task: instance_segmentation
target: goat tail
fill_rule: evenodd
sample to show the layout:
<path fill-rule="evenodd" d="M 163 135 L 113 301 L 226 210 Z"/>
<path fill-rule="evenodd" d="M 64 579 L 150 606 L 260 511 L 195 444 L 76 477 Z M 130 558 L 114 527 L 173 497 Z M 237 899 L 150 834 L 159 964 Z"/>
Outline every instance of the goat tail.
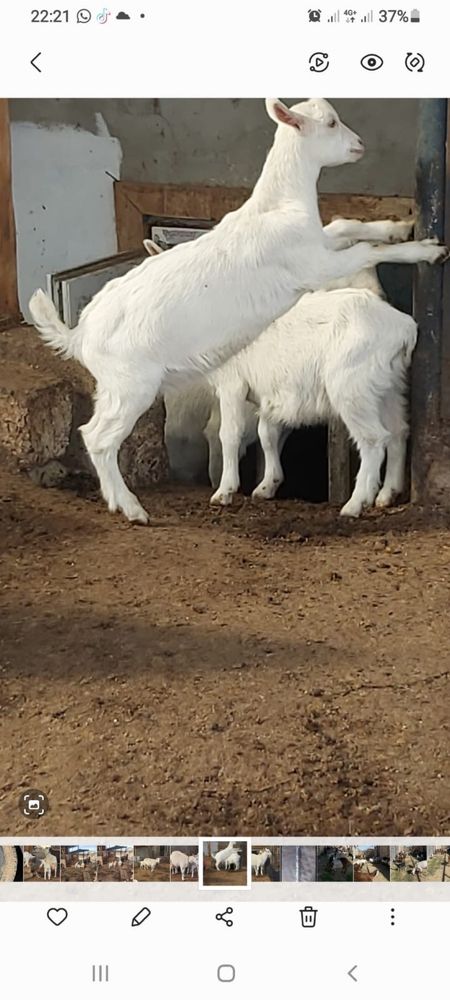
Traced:
<path fill-rule="evenodd" d="M 33 293 L 29 303 L 29 307 L 34 324 L 42 340 L 66 359 L 78 357 L 76 332 L 68 327 L 59 319 L 56 308 L 50 298 L 41 288 Z"/>

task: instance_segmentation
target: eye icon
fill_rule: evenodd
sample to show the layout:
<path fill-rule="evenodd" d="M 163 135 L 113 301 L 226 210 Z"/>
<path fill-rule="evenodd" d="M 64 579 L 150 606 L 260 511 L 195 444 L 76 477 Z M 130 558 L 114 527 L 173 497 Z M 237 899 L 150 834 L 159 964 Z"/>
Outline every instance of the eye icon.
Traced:
<path fill-rule="evenodd" d="M 361 65 L 365 70 L 370 71 L 375 71 L 381 69 L 384 64 L 383 58 L 377 54 L 372 53 L 364 56 L 361 60 Z"/>

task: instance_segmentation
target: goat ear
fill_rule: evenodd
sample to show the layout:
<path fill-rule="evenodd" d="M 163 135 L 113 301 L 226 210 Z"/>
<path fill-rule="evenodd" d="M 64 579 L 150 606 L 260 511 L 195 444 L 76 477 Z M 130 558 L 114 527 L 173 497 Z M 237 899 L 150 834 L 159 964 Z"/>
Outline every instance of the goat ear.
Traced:
<path fill-rule="evenodd" d="M 150 256 L 155 256 L 163 252 L 162 248 L 151 239 L 144 239 L 143 242 L 145 248 L 147 252 Z"/>
<path fill-rule="evenodd" d="M 305 125 L 305 117 L 290 109 L 282 102 L 278 99 L 266 99 L 266 109 L 270 118 L 278 124 L 285 124 L 295 128 L 301 132 Z"/>

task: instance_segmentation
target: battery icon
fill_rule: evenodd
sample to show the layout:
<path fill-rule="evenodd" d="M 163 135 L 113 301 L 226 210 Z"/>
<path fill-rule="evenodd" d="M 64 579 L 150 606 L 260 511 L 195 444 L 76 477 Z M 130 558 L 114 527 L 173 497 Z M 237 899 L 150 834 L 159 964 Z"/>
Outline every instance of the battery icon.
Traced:
<path fill-rule="evenodd" d="M 411 23 L 416 23 L 420 22 L 420 11 L 417 9 L 413 9 L 411 12 L 410 19 Z"/>

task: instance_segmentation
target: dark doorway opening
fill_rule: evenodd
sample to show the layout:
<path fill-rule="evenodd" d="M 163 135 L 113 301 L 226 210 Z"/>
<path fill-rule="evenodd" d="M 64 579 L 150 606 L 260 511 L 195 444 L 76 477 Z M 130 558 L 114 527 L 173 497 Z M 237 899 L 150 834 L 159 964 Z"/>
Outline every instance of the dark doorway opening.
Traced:
<path fill-rule="evenodd" d="M 326 502 L 328 498 L 328 432 L 326 426 L 314 426 L 293 430 L 285 442 L 281 457 L 285 480 L 277 494 L 277 499 L 296 499 L 314 503 Z M 244 493 L 248 496 L 263 476 L 263 460 L 259 445 L 255 444 L 250 447 L 241 463 L 241 486 Z"/>

